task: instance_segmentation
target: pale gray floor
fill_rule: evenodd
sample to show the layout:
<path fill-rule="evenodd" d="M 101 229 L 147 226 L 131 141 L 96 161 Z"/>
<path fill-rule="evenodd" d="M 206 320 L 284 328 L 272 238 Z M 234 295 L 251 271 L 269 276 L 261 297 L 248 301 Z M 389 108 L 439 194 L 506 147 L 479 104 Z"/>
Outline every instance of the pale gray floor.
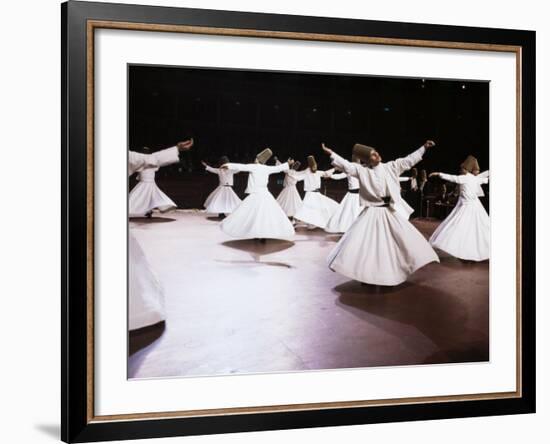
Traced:
<path fill-rule="evenodd" d="M 156 217 L 151 221 L 140 220 L 131 224 L 152 266 L 157 273 L 166 291 L 167 318 L 164 330 L 158 327 L 130 336 L 131 348 L 143 347 L 129 357 L 129 377 L 139 378 L 343 368 L 390 365 L 479 361 L 488 360 L 488 263 L 466 263 L 442 254 L 441 263 L 428 265 L 410 277 L 408 282 L 397 287 L 363 286 L 328 270 L 325 259 L 339 237 L 316 230 L 299 229 L 293 242 L 268 240 L 266 244 L 232 240 L 220 230 L 218 221 L 200 212 L 178 211 Z M 426 235 L 432 232 L 438 222 L 422 220 L 414 223 Z"/>

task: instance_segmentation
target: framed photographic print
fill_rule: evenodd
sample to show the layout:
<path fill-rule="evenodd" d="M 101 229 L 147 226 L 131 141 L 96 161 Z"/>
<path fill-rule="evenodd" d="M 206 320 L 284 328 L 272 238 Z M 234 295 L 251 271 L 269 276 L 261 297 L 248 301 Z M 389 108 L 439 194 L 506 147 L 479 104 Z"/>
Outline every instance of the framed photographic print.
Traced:
<path fill-rule="evenodd" d="M 68 1 L 62 5 L 62 221 L 62 440 L 80 442 L 526 413 L 535 412 L 535 32 L 524 31 Z"/>

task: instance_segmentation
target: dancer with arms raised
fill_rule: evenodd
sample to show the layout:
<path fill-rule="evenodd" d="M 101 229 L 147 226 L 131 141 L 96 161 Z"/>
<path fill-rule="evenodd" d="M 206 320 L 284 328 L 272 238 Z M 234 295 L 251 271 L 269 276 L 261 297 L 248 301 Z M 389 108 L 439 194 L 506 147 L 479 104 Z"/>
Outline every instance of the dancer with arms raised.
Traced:
<path fill-rule="evenodd" d="M 145 254 L 130 228 L 128 235 L 128 253 L 129 267 L 128 286 L 129 303 L 128 326 L 130 330 L 141 328 L 165 320 L 164 295 L 164 290 L 150 266 Z M 128 176 L 148 168 L 157 168 L 179 162 L 180 153 L 189 150 L 193 144 L 193 139 L 178 143 L 173 147 L 150 154 L 146 154 L 130 151 L 128 157 Z"/>
<path fill-rule="evenodd" d="M 218 175 L 219 181 L 219 185 L 207 198 L 204 203 L 205 208 L 207 213 L 218 214 L 221 219 L 230 214 L 239 206 L 242 201 L 233 190 L 234 181 L 233 177 L 236 172 L 228 169 L 217 168 L 213 168 L 203 161 L 202 163 L 207 172 Z M 226 156 L 222 156 L 218 162 L 219 166 L 229 163 L 229 158 Z"/>
<path fill-rule="evenodd" d="M 323 150 L 331 157 L 332 163 L 335 167 L 358 179 L 360 187 L 359 195 L 364 208 L 355 222 L 343 236 L 329 256 L 328 261 L 329 268 L 345 276 L 363 283 L 388 286 L 398 285 L 406 280 L 415 271 L 431 262 L 439 262 L 437 255 L 423 235 L 405 218 L 397 215 L 396 210 L 401 204 L 399 177 L 402 173 L 421 161 L 426 151 L 436 145 L 433 141 L 426 141 L 424 145 L 406 157 L 383 163 L 380 154 L 372 147 L 356 144 L 353 149 L 353 154 L 361 159 L 365 166 L 344 159 L 323 144 Z"/>
<path fill-rule="evenodd" d="M 489 259 L 490 253 L 490 219 L 478 196 L 482 193 L 481 184 L 488 183 L 488 172 L 476 175 L 473 174 L 480 171 L 476 157 L 469 156 L 461 165 L 459 175 L 453 175 L 437 172 L 431 173 L 430 177 L 439 177 L 443 180 L 458 184 L 459 190 L 459 196 L 456 206 L 435 231 L 430 238 L 430 243 L 434 247 L 460 259 L 474 261 L 483 261 Z"/>
<path fill-rule="evenodd" d="M 295 232 L 292 224 L 273 196 L 268 189 L 268 181 L 271 174 L 288 171 L 295 161 L 291 159 L 277 166 L 270 166 L 264 165 L 272 155 L 271 149 L 267 148 L 257 155 L 253 163 L 249 164 L 229 163 L 222 165 L 220 168 L 235 172 L 249 172 L 248 185 L 246 191 L 248 195 L 233 213 L 223 220 L 220 228 L 229 236 L 240 239 L 287 239 L 292 238 Z"/>

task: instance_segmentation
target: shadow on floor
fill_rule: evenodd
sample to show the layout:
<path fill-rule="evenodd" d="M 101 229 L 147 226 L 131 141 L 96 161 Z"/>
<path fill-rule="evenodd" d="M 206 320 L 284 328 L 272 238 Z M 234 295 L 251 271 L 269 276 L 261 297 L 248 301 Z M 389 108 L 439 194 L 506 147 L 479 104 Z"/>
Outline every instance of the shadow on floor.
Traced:
<path fill-rule="evenodd" d="M 339 295 L 335 303 L 341 308 L 391 334 L 399 335 L 399 324 L 409 325 L 418 330 L 438 347 L 438 351 L 426 359 L 425 363 L 475 362 L 489 360 L 489 345 L 488 318 L 483 327 L 486 331 L 466 329 L 468 318 L 468 308 L 465 302 L 453 294 L 425 285 L 407 282 L 395 287 L 364 285 L 354 281 L 350 281 L 333 288 Z M 403 342 L 407 344 L 408 338 L 402 337 Z"/>
<path fill-rule="evenodd" d="M 254 239 L 247 239 L 245 240 L 234 240 L 223 242 L 222 245 L 227 247 L 236 249 L 250 253 L 256 256 L 261 256 L 283 251 L 293 246 L 295 242 L 275 239 L 266 239 L 265 241 L 261 241 Z"/>
<path fill-rule="evenodd" d="M 174 218 L 158 216 L 154 216 L 149 218 L 145 217 L 135 217 L 129 218 L 130 222 L 134 223 L 137 225 L 146 225 L 160 223 L 164 223 L 176 221 L 176 219 Z"/>
<path fill-rule="evenodd" d="M 128 338 L 128 350 L 129 356 L 131 356 L 140 350 L 146 348 L 161 337 L 165 330 L 165 322 L 163 321 L 154 325 L 145 327 L 140 329 L 130 331 Z"/>

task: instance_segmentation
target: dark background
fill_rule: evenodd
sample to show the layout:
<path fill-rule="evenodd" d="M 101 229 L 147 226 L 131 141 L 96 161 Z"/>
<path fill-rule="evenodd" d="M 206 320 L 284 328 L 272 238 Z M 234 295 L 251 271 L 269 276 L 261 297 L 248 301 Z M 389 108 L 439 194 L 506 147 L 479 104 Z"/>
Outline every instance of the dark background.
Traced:
<path fill-rule="evenodd" d="M 469 153 L 478 158 L 482 172 L 489 166 L 489 83 L 476 81 L 375 77 L 364 76 L 229 70 L 131 65 L 129 69 L 129 150 L 139 150 L 146 145 L 153 151 L 170 146 L 187 137 L 194 137 L 195 145 L 181 163 L 163 168 L 157 172 L 157 183 L 181 208 L 201 208 L 204 200 L 217 184 L 217 176 L 204 172 L 200 160 L 215 164 L 221 155 L 227 155 L 234 162 L 250 162 L 261 149 L 269 146 L 282 161 L 290 156 L 304 163 L 307 155 L 314 153 L 321 169 L 329 169 L 329 158 L 319 149 L 322 141 L 348 159 L 355 142 L 376 146 L 385 161 L 409 154 L 427 139 L 435 140 L 437 145 L 418 166 L 429 171 L 456 172 L 460 164 Z M 323 189 L 329 196 L 340 199 L 346 189 L 346 181 L 325 180 Z M 235 175 L 235 191 L 243 198 L 247 174 Z M 270 180 L 270 189 L 275 195 L 280 191 L 283 177 L 281 173 Z"/>

